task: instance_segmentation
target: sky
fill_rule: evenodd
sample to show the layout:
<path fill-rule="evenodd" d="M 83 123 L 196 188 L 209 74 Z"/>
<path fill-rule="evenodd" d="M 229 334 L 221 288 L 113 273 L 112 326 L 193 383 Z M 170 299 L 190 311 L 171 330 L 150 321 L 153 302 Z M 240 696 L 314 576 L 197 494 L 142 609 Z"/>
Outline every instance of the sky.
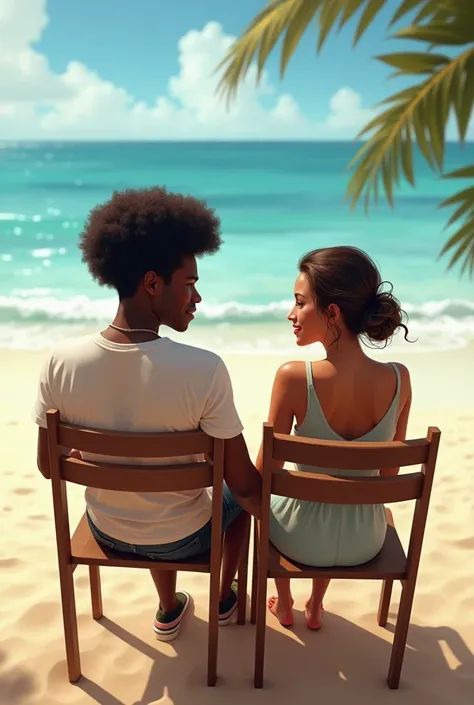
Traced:
<path fill-rule="evenodd" d="M 386 81 L 391 70 L 373 58 L 378 54 L 406 49 L 408 44 L 387 38 L 387 23 L 400 0 L 391 0 L 355 50 L 352 46 L 354 24 L 329 39 L 321 54 L 315 55 L 316 32 L 309 30 L 295 54 L 283 82 L 279 78 L 279 52 L 273 54 L 259 88 L 255 84 L 255 73 L 248 76 L 230 110 L 216 92 L 218 76 L 214 71 L 233 40 L 264 5 L 266 0 L 0 0 L 0 139 L 133 139 L 156 140 L 191 139 L 304 139 L 351 140 L 374 114 L 374 105 L 403 84 Z"/>

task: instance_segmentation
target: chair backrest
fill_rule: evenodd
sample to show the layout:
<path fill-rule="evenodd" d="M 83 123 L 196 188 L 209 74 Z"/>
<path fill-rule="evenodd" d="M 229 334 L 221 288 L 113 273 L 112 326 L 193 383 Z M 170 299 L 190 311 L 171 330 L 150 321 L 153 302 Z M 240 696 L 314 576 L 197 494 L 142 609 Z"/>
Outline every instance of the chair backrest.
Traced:
<path fill-rule="evenodd" d="M 123 433 L 85 428 L 62 423 L 58 410 L 49 410 L 46 415 L 48 447 L 58 548 L 60 543 L 64 549 L 70 550 L 70 536 L 66 486 L 66 482 L 102 489 L 119 491 L 160 493 L 197 489 L 213 486 L 212 520 L 214 525 L 221 527 L 222 517 L 222 501 L 224 470 L 224 440 L 212 438 L 201 430 L 167 433 Z M 201 454 L 212 456 L 212 462 L 185 463 L 145 465 L 93 462 L 63 455 L 63 448 L 74 449 L 87 453 L 113 457 L 159 459 Z"/>
<path fill-rule="evenodd" d="M 430 427 L 426 438 L 406 441 L 377 442 L 328 441 L 274 433 L 273 425 L 266 423 L 263 430 L 262 515 L 262 541 L 269 522 L 270 498 L 272 494 L 315 502 L 350 505 L 391 503 L 416 499 L 408 556 L 408 564 L 419 559 L 426 522 L 441 433 L 438 428 Z M 392 476 L 358 477 L 335 477 L 330 475 L 278 469 L 273 466 L 274 461 L 290 462 L 328 469 L 343 469 L 350 471 L 372 470 L 387 467 L 403 467 L 421 465 L 421 471 Z"/>

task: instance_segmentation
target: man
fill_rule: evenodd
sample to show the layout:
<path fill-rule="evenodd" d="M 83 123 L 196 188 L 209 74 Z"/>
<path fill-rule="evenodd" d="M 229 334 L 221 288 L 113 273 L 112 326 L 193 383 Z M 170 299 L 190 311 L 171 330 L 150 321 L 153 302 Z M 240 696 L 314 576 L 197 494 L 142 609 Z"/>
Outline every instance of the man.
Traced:
<path fill-rule="evenodd" d="M 196 290 L 198 275 L 196 257 L 217 252 L 221 243 L 219 218 L 202 201 L 158 188 L 117 192 L 107 203 L 92 210 L 81 236 L 80 249 L 91 274 L 102 285 L 116 289 L 120 301 L 114 321 L 101 333 L 69 341 L 56 348 L 42 370 L 34 416 L 39 427 L 38 466 L 45 478 L 50 478 L 46 432 L 46 410 L 56 408 L 64 421 L 87 427 L 130 432 L 184 431 L 199 428 L 215 438 L 225 439 L 223 526 L 225 532 L 219 613 L 220 625 L 229 623 L 238 603 L 233 582 L 241 556 L 250 513 L 258 513 L 261 478 L 250 459 L 235 406 L 229 374 L 222 360 L 212 352 L 178 343 L 159 335 L 160 324 L 181 332 L 187 329 L 202 298 Z M 99 542 L 120 551 L 133 552 L 159 560 L 181 560 L 210 549 L 211 492 L 205 489 L 171 493 L 128 493 L 88 488 L 85 495 L 90 528 Z M 150 570 L 161 602 L 153 626 L 158 639 L 168 641 L 177 637 L 190 595 L 176 591 L 176 571 Z M 197 462 L 202 456 L 165 460 L 161 462 Z M 153 461 L 125 459 L 121 462 L 147 463 Z"/>

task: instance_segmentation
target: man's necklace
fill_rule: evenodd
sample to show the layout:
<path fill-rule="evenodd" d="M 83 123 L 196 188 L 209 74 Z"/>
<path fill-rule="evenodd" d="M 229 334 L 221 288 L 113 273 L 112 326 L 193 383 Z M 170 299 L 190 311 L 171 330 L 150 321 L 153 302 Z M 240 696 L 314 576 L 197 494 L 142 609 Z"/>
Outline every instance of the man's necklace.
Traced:
<path fill-rule="evenodd" d="M 146 332 L 151 333 L 159 337 L 159 335 L 157 331 L 152 329 L 142 328 L 123 328 L 118 326 L 114 324 L 109 324 L 108 327 L 109 327 L 123 333 Z"/>

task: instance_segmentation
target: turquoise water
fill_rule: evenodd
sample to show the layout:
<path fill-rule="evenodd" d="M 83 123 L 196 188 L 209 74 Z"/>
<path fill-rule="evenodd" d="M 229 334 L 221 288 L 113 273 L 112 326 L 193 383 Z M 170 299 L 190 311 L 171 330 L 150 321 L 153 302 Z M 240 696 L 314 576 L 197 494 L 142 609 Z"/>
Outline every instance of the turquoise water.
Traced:
<path fill-rule="evenodd" d="M 438 253 L 447 236 L 443 228 L 449 214 L 437 208 L 439 201 L 464 184 L 440 180 L 421 163 L 415 191 L 405 184 L 399 191 L 395 211 L 382 204 L 366 218 L 361 205 L 354 213 L 343 199 L 349 176 L 345 169 L 357 147 L 347 143 L 127 143 L 2 145 L 0 158 L 0 345 L 12 347 L 36 347 L 84 328 L 96 327 L 109 319 L 117 302 L 112 291 L 96 286 L 81 261 L 76 241 L 87 213 L 95 205 L 106 200 L 115 189 L 161 185 L 205 199 L 221 216 L 224 242 L 221 252 L 200 262 L 202 305 L 193 330 L 199 337 L 262 347 L 261 336 L 266 324 L 283 322 L 293 285 L 298 257 L 311 248 L 337 244 L 354 244 L 366 250 L 380 265 L 383 278 L 390 280 L 409 315 L 421 345 L 451 346 L 461 344 L 474 334 L 474 288 L 472 280 L 460 279 L 458 272 L 446 272 L 447 259 L 438 260 Z M 447 168 L 455 168 L 474 161 L 474 144 L 462 149 L 455 144 L 448 147 Z"/>

